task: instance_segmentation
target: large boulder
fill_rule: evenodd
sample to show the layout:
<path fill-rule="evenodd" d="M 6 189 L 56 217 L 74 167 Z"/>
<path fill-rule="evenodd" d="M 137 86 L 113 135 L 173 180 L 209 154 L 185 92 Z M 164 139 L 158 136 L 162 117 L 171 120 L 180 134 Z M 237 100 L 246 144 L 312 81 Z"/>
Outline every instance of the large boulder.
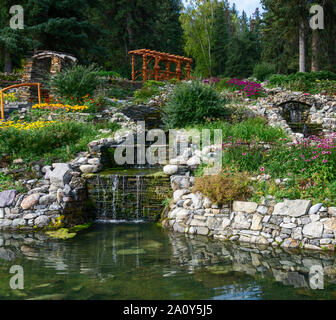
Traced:
<path fill-rule="evenodd" d="M 53 164 L 53 166 L 54 170 L 49 173 L 49 178 L 52 185 L 62 188 L 71 181 L 72 176 L 71 175 L 71 169 L 69 165 L 65 163 L 57 163 Z"/>
<path fill-rule="evenodd" d="M 309 210 L 311 207 L 312 202 L 309 200 L 285 200 L 284 202 L 276 204 L 274 208 L 273 215 L 287 215 L 293 217 L 300 217 L 307 214 Z"/>
<path fill-rule="evenodd" d="M 7 190 L 0 193 L 0 208 L 8 207 L 12 205 L 14 200 L 15 200 L 15 195 L 16 197 L 17 191 L 15 190 Z"/>

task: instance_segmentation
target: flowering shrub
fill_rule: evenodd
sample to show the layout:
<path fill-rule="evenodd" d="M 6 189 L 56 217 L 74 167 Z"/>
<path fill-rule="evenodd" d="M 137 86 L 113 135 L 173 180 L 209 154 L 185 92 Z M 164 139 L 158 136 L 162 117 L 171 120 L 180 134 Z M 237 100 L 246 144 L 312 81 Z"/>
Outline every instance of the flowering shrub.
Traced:
<path fill-rule="evenodd" d="M 13 102 L 19 101 L 18 100 L 18 99 L 17 95 L 13 92 L 9 93 L 4 93 L 3 95 L 4 101 Z"/>
<path fill-rule="evenodd" d="M 58 110 L 63 110 L 67 112 L 81 112 L 88 109 L 88 106 L 84 105 L 70 105 L 66 104 L 66 105 L 59 103 L 55 104 L 51 103 L 43 103 L 41 104 L 36 104 L 32 106 L 32 109 L 47 110 L 57 111 Z"/>
<path fill-rule="evenodd" d="M 205 84 L 215 84 L 220 82 L 221 80 L 220 78 L 216 78 L 212 77 L 214 78 L 204 79 L 203 82 Z"/>
<path fill-rule="evenodd" d="M 19 121 L 14 121 L 0 122 L 0 129 L 5 129 L 12 128 L 20 130 L 28 130 L 41 129 L 45 127 L 49 126 L 55 123 L 54 121 L 37 121 L 29 123 L 26 123 L 28 122 L 17 120 Z"/>
<path fill-rule="evenodd" d="M 253 82 L 249 81 L 245 81 L 238 79 L 232 79 L 227 82 L 227 87 L 236 91 L 239 90 L 239 93 L 243 93 L 244 94 L 249 98 L 257 97 L 261 95 L 262 87 L 260 83 Z"/>
<path fill-rule="evenodd" d="M 223 166 L 230 169 L 235 172 L 242 172 L 247 171 L 252 175 L 256 176 L 261 175 L 271 175 L 273 179 L 281 178 L 287 181 L 285 185 L 275 185 L 270 182 L 264 182 L 261 195 L 271 194 L 277 196 L 279 199 L 284 198 L 296 199 L 300 198 L 309 199 L 313 199 L 324 202 L 327 198 L 330 204 L 336 204 L 336 197 L 334 191 L 336 191 L 336 134 L 334 133 L 328 137 L 318 136 L 313 136 L 290 144 L 286 138 L 280 138 L 277 142 L 273 142 L 271 148 L 265 148 L 261 145 L 254 142 L 247 144 L 236 141 L 229 140 L 223 144 Z"/>

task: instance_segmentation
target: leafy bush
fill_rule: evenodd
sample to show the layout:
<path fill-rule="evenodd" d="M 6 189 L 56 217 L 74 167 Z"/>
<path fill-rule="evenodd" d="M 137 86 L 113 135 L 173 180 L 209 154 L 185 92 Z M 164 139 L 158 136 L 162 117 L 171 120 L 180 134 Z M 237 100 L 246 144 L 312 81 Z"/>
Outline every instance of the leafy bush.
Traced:
<path fill-rule="evenodd" d="M 63 122 L 56 122 L 46 126 L 43 122 L 39 122 L 31 129 L 23 130 L 16 126 L 0 129 L 0 150 L 5 153 L 18 157 L 29 159 L 51 158 L 54 157 L 58 159 L 67 160 L 71 159 L 79 151 L 87 150 L 87 144 L 91 141 L 96 138 L 99 129 L 104 128 L 108 128 L 114 131 L 118 129 L 117 125 L 113 123 L 96 124 L 85 124 L 74 121 L 65 121 Z"/>
<path fill-rule="evenodd" d="M 158 88 L 154 86 L 149 86 L 151 87 L 144 87 L 140 89 L 135 91 L 134 94 L 135 102 L 145 103 L 146 102 L 153 96 L 159 94 L 159 92 L 160 92 Z"/>
<path fill-rule="evenodd" d="M 167 103 L 164 108 L 164 114 L 163 119 L 166 125 L 170 128 L 174 128 L 183 127 L 187 125 L 196 124 L 204 122 L 206 118 L 221 118 L 225 116 L 229 113 L 225 106 L 226 101 L 218 94 L 214 88 L 208 85 L 204 85 L 199 82 L 192 82 L 190 83 L 183 83 L 175 88 Z"/>
<path fill-rule="evenodd" d="M 249 143 L 253 141 L 274 142 L 287 137 L 284 131 L 268 126 L 266 121 L 261 118 L 250 118 L 245 121 L 233 124 L 227 122 L 221 121 L 210 121 L 202 124 L 190 126 L 186 127 L 189 129 L 196 129 L 200 131 L 200 132 L 204 129 L 210 129 L 212 136 L 214 129 L 221 129 L 223 140 L 228 140 L 233 146 L 235 142 L 242 141 Z"/>
<path fill-rule="evenodd" d="M 122 77 L 118 72 L 112 71 L 99 71 L 98 74 L 101 77 L 107 77 L 122 78 Z"/>
<path fill-rule="evenodd" d="M 299 72 L 287 76 L 285 75 L 280 75 L 276 74 L 271 76 L 269 79 L 269 87 L 283 87 L 290 90 L 309 92 L 313 94 L 320 93 L 323 89 L 328 93 L 332 94 L 336 94 L 335 88 L 336 74 L 329 71 L 322 71 L 318 72 L 304 73 Z"/>
<path fill-rule="evenodd" d="M 145 88 L 149 88 L 154 87 L 156 88 L 165 86 L 166 83 L 161 81 L 149 80 L 148 80 L 144 83 L 143 87 Z"/>
<path fill-rule="evenodd" d="M 84 96 L 92 96 L 97 88 L 102 82 L 98 74 L 99 70 L 93 65 L 87 67 L 80 65 L 74 65 L 73 67 L 65 70 L 56 74 L 57 75 L 49 77 L 49 87 L 55 94 L 58 97 L 62 100 L 68 99 L 69 97 L 73 97 L 73 103 L 77 104 Z"/>
<path fill-rule="evenodd" d="M 263 81 L 269 77 L 271 75 L 275 73 L 275 65 L 268 63 L 263 63 L 255 65 L 254 70 L 254 77 L 256 77 L 258 81 Z"/>
<path fill-rule="evenodd" d="M 200 192 L 214 202 L 218 204 L 225 204 L 230 203 L 235 200 L 247 200 L 249 192 L 248 187 L 248 181 L 246 178 L 245 174 L 232 174 L 228 172 L 223 173 L 225 174 L 210 176 L 204 176 L 196 178 L 194 187 L 193 188 L 193 192 Z"/>

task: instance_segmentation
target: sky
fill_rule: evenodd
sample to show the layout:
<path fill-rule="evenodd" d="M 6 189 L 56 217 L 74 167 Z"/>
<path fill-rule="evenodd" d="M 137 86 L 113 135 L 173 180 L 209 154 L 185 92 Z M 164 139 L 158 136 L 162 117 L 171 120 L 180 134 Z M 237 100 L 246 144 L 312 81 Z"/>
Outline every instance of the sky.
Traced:
<path fill-rule="evenodd" d="M 243 10 L 245 11 L 248 17 L 252 15 L 255 11 L 255 10 L 258 6 L 260 10 L 260 12 L 262 12 L 262 8 L 259 0 L 229 0 L 229 3 L 232 5 L 234 2 L 236 5 L 236 7 L 240 14 L 241 14 Z M 184 3 L 186 3 L 189 1 L 187 0 L 183 0 Z"/>
<path fill-rule="evenodd" d="M 259 7 L 259 10 L 262 11 L 262 8 L 259 0 L 229 0 L 230 5 L 231 4 L 235 3 L 236 5 L 236 7 L 240 14 L 241 14 L 243 10 L 246 12 L 247 16 L 251 16 L 255 11 L 256 8 Z"/>

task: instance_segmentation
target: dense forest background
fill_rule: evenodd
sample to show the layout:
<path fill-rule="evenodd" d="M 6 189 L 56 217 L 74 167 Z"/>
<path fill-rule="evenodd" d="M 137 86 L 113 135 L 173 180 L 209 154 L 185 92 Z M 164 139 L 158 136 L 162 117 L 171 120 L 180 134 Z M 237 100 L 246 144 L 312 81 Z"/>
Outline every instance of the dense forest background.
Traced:
<path fill-rule="evenodd" d="M 287 74 L 299 71 L 335 70 L 336 62 L 336 23 L 336 0 L 262 0 L 263 14 L 257 9 L 250 18 L 243 11 L 240 15 L 235 6 L 230 5 L 227 0 L 192 0 L 187 7 L 179 0 L 21 0 L 25 15 L 25 27 L 22 31 L 9 29 L 10 7 L 17 4 L 16 0 L 0 0 L 0 70 L 5 71 L 20 70 L 24 58 L 32 54 L 36 50 L 47 49 L 72 53 L 84 64 L 96 63 L 106 70 L 113 70 L 128 78 L 131 72 L 129 50 L 144 48 L 188 56 L 194 59 L 193 71 L 195 75 L 204 77 L 215 76 L 246 77 L 251 76 L 257 64 L 272 69 L 277 73 Z M 312 16 L 308 10 L 314 4 L 322 5 L 324 9 L 324 30 L 312 30 L 308 24 Z"/>

